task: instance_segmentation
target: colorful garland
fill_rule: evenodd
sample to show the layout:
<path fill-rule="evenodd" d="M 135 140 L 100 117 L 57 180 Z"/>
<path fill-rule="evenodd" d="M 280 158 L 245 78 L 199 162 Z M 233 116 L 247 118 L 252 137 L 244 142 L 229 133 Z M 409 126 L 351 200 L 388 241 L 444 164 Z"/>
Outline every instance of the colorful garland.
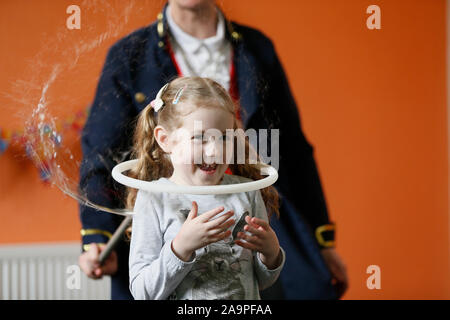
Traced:
<path fill-rule="evenodd" d="M 77 112 L 63 121 L 56 123 L 56 130 L 52 130 L 51 125 L 43 124 L 42 129 L 42 134 L 51 136 L 52 139 L 56 147 L 60 147 L 63 137 L 63 133 L 65 133 L 69 130 L 74 130 L 77 134 L 81 134 L 83 126 L 89 114 L 90 107 Z M 18 145 L 22 148 L 29 159 L 33 160 L 32 153 L 40 148 L 33 146 L 31 141 L 28 139 L 24 129 L 15 130 L 0 128 L 0 155 L 2 155 L 13 145 Z M 50 179 L 50 164 L 45 160 L 44 160 L 37 164 L 41 180 L 47 183 Z M 39 156 L 42 160 L 47 157 Z"/>

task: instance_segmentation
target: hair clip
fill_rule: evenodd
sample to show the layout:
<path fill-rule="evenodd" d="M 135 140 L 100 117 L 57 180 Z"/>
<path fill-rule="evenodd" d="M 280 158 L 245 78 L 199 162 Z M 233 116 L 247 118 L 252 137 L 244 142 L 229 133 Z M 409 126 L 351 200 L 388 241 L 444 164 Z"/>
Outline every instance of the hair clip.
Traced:
<path fill-rule="evenodd" d="M 181 88 L 179 89 L 175 95 L 173 100 L 172 103 L 172 104 L 176 105 L 181 97 L 184 90 L 187 86 L 186 84 Z"/>
<path fill-rule="evenodd" d="M 159 90 L 156 97 L 150 104 L 154 110 L 156 112 L 157 112 L 164 106 L 164 102 L 161 97 L 168 86 L 168 83 L 167 83 Z"/>

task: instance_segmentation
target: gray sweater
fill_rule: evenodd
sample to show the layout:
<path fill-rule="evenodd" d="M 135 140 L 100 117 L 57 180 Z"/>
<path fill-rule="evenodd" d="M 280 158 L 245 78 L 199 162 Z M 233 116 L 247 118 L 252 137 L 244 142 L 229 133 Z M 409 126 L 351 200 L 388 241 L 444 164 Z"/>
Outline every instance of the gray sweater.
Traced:
<path fill-rule="evenodd" d="M 238 231 L 243 231 L 245 213 L 268 221 L 267 212 L 259 190 L 243 193 L 212 195 L 200 195 L 165 193 L 152 193 L 140 190 L 135 201 L 129 262 L 130 290 L 135 299 L 260 299 L 259 291 L 272 285 L 276 280 L 285 263 L 285 253 L 282 248 L 282 262 L 276 269 L 270 270 L 262 263 L 257 253 L 234 244 L 233 241 Z M 226 209 L 215 217 L 220 216 L 230 210 L 234 210 L 235 225 L 231 227 L 232 234 L 229 238 L 196 250 L 191 261 L 185 262 L 179 259 L 172 251 L 171 244 L 189 213 L 192 201 L 197 201 L 199 215 L 221 205 Z M 229 184 L 252 181 L 241 177 L 225 174 L 221 184 Z M 164 177 L 153 183 L 174 183 Z"/>

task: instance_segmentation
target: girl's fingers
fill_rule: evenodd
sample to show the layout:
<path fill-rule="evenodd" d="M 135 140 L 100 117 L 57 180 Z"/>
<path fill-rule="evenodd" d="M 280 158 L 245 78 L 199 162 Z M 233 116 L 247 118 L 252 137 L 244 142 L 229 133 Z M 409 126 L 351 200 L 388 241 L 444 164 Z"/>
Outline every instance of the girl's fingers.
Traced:
<path fill-rule="evenodd" d="M 246 220 L 248 224 L 252 225 L 257 229 L 258 227 L 262 227 L 264 230 L 268 230 L 270 228 L 269 223 L 264 220 L 255 217 L 249 218 L 251 217 L 246 217 Z"/>
<path fill-rule="evenodd" d="M 230 219 L 224 223 L 213 228 L 208 229 L 208 234 L 211 235 L 217 234 L 225 231 L 233 225 L 234 225 L 235 222 L 234 219 Z"/>
<path fill-rule="evenodd" d="M 199 216 L 198 217 L 199 221 L 204 222 L 208 221 L 209 220 L 216 215 L 224 210 L 224 207 L 222 206 L 211 210 L 204 213 Z"/>
<path fill-rule="evenodd" d="M 197 215 L 198 210 L 198 206 L 196 202 L 194 200 L 192 203 L 192 208 L 190 212 L 189 213 L 187 218 L 190 219 L 194 219 Z"/>
<path fill-rule="evenodd" d="M 250 232 L 251 233 L 256 236 L 261 237 L 264 235 L 264 231 L 256 229 L 250 225 L 246 225 L 245 227 L 244 225 L 244 231 Z"/>
<path fill-rule="evenodd" d="M 231 231 L 228 230 L 224 232 L 219 234 L 216 236 L 212 238 L 211 237 L 211 242 L 209 243 L 213 243 L 219 241 L 220 241 L 230 236 L 231 235 Z"/>
<path fill-rule="evenodd" d="M 207 228 L 207 230 L 213 229 L 219 226 L 225 222 L 229 218 L 234 215 L 233 211 L 230 211 L 217 218 L 209 221 L 205 223 Z"/>
<path fill-rule="evenodd" d="M 243 239 L 247 242 L 258 246 L 261 246 L 261 239 L 255 236 L 250 236 L 242 232 L 238 232 L 237 235 L 238 238 Z"/>
<path fill-rule="evenodd" d="M 244 242 L 239 240 L 235 240 L 235 243 L 240 246 L 247 249 L 251 250 L 258 251 L 258 247 L 257 246 L 253 244 L 248 242 Z"/>

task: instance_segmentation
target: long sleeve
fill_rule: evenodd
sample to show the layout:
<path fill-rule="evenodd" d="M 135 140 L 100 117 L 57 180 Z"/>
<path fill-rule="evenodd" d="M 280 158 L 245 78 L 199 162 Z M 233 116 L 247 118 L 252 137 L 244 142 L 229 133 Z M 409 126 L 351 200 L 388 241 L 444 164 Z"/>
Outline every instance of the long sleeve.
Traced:
<path fill-rule="evenodd" d="M 319 226 L 329 223 L 328 212 L 324 195 L 322 188 L 318 171 L 314 157 L 314 149 L 307 140 L 302 130 L 298 109 L 290 88 L 287 78 L 280 61 L 274 48 L 271 70 L 272 79 L 269 94 L 268 106 L 274 109 L 275 118 L 279 118 L 274 128 L 280 128 L 280 153 L 279 180 L 276 185 L 280 187 L 281 193 L 293 203 L 295 207 L 305 218 L 313 230 Z"/>
<path fill-rule="evenodd" d="M 135 299 L 146 299 L 156 300 L 167 299 L 189 272 L 195 260 L 195 256 L 190 262 L 185 262 L 179 259 L 173 252 L 171 248 L 172 239 L 164 243 L 164 236 L 161 230 L 160 224 L 160 220 L 147 194 L 139 190 L 134 209 L 135 215 L 133 216 L 132 233 L 130 248 L 129 266 L 130 290 Z"/>
<path fill-rule="evenodd" d="M 280 265 L 274 269 L 268 269 L 260 259 L 259 253 L 253 252 L 254 264 L 254 268 L 258 281 L 259 289 L 262 290 L 267 288 L 273 285 L 277 279 L 284 265 L 285 261 L 285 254 L 284 250 L 280 246 L 282 258 Z M 263 200 L 261 194 L 258 189 L 255 193 L 254 191 L 255 196 L 253 200 L 252 206 L 256 217 L 263 220 L 268 221 L 267 211 Z"/>
<path fill-rule="evenodd" d="M 127 73 L 122 72 L 126 65 L 121 56 L 120 47 L 114 45 L 109 51 L 98 85 L 95 98 L 87 121 L 81 137 L 83 158 L 80 168 L 80 180 L 79 184 L 80 192 L 88 198 L 91 202 L 111 208 L 123 207 L 122 201 L 123 187 L 112 180 L 111 171 L 115 164 L 125 160 L 130 144 L 132 126 L 129 123 L 135 118 L 136 114 L 126 83 L 130 82 L 126 78 Z M 119 216 L 93 209 L 80 204 L 80 217 L 83 228 L 82 232 L 84 244 L 95 242 L 106 242 L 117 227 L 121 220 Z"/>

